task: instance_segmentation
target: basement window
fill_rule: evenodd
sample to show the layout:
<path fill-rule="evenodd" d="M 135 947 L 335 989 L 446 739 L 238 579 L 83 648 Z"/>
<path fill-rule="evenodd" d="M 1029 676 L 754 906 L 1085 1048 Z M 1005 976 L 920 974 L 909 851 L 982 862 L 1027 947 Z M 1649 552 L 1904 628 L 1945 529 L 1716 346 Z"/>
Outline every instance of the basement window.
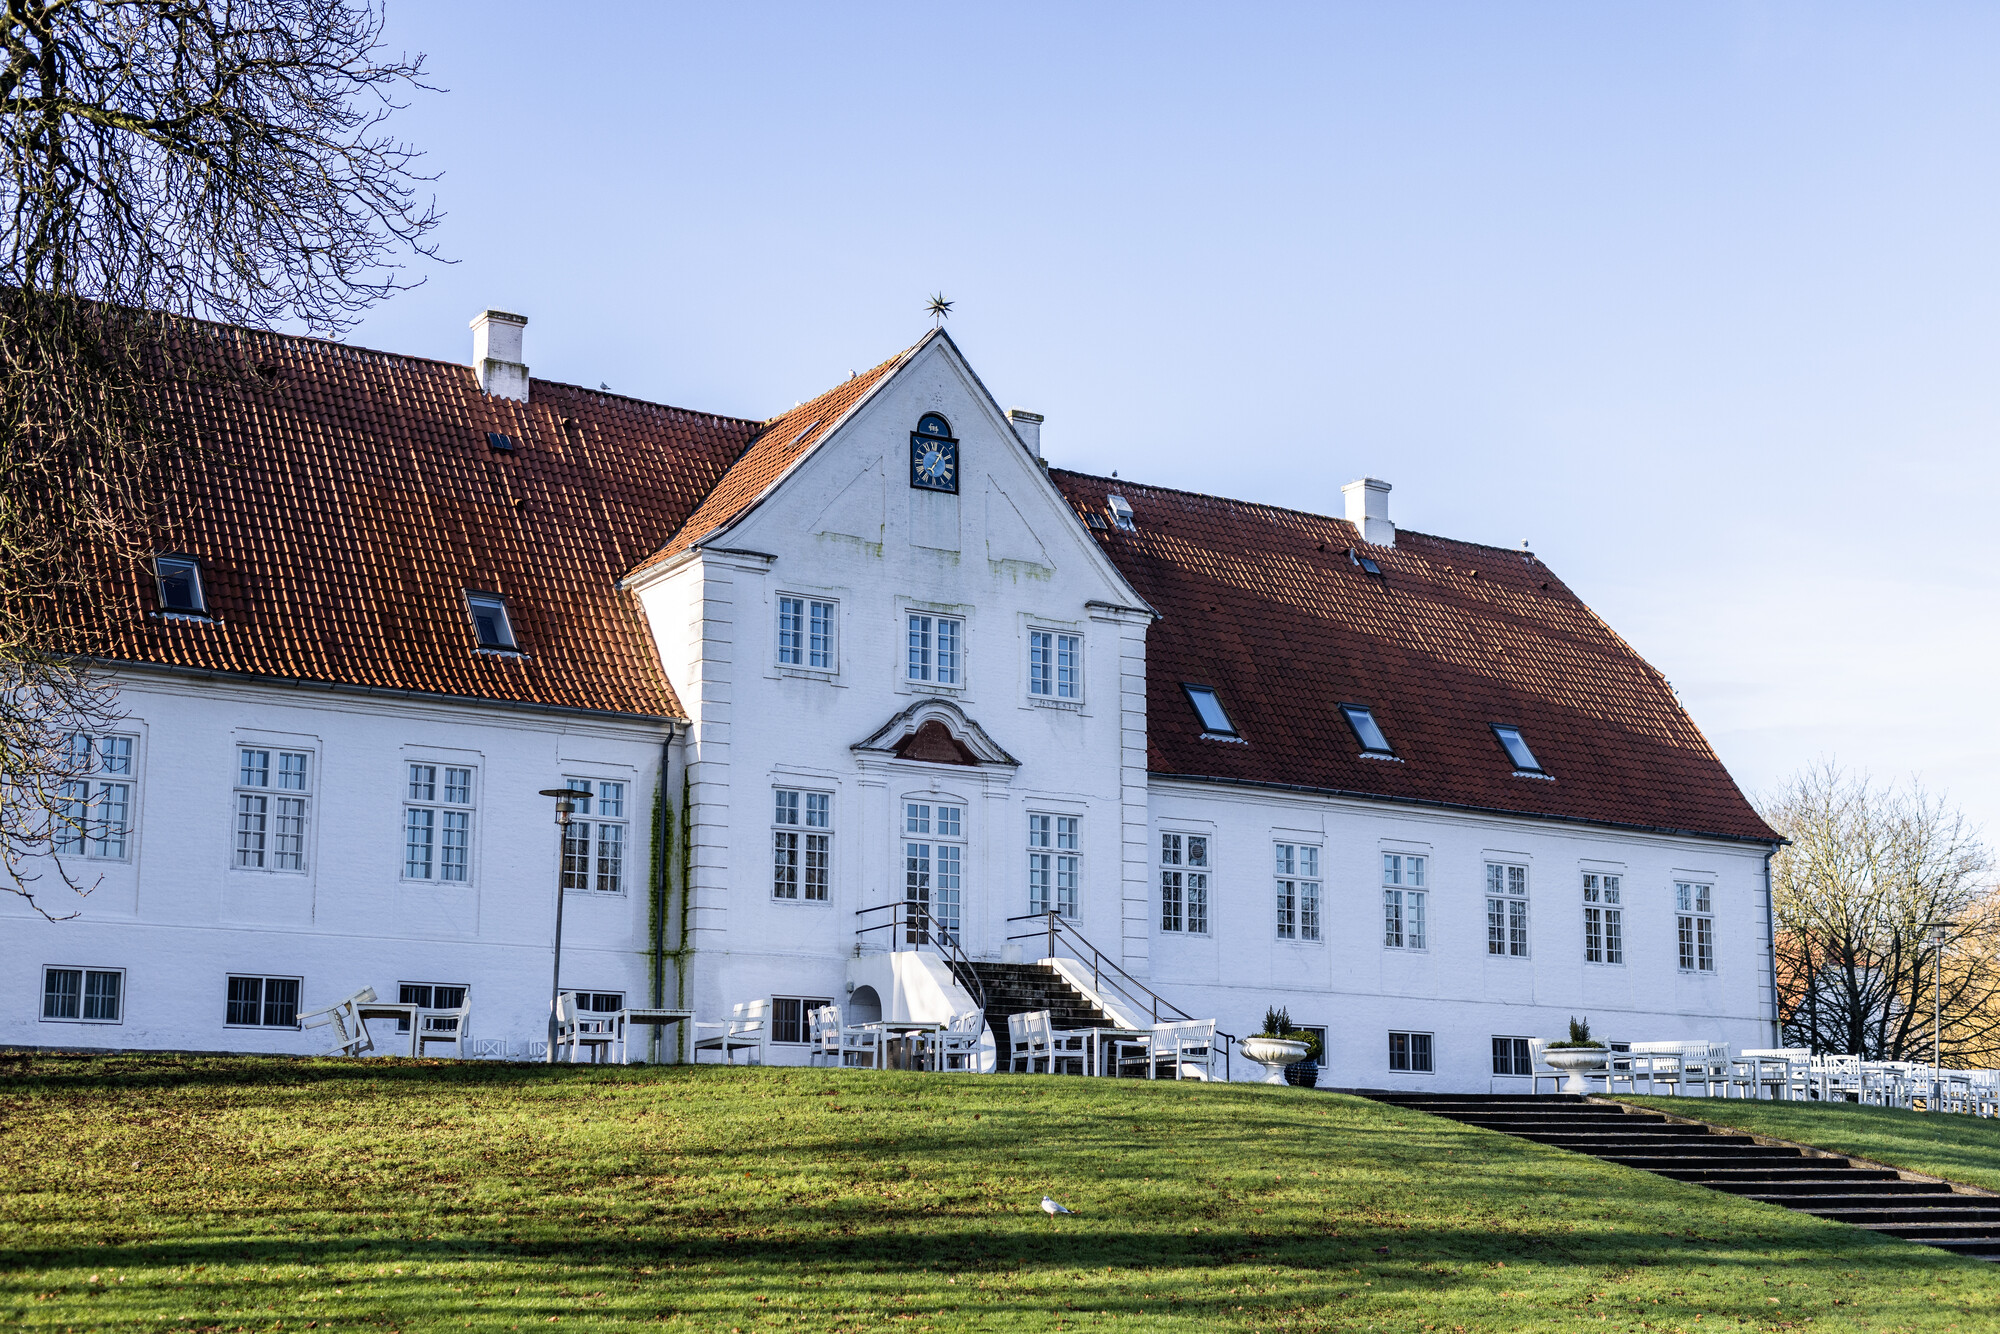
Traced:
<path fill-rule="evenodd" d="M 201 616 L 208 615 L 199 562 L 186 556 L 161 555 L 155 557 L 155 565 L 159 608 L 164 612 Z"/>
<path fill-rule="evenodd" d="M 1364 753 L 1382 756 L 1393 756 L 1393 750 L 1373 716 L 1372 709 L 1366 706 L 1344 704 L 1340 707 L 1356 736 Z"/>
<path fill-rule="evenodd" d="M 518 650 L 504 598 L 497 595 L 468 591 L 466 598 L 480 648 L 485 649 L 513 652 Z"/>
<path fill-rule="evenodd" d="M 1204 734 L 1233 738 L 1239 736 L 1214 689 L 1205 685 L 1184 683 L 1183 688 L 1203 726 Z"/>
<path fill-rule="evenodd" d="M 1492 730 L 1512 762 L 1517 773 L 1534 776 L 1546 776 L 1541 764 L 1527 743 L 1518 727 L 1494 724 Z"/>

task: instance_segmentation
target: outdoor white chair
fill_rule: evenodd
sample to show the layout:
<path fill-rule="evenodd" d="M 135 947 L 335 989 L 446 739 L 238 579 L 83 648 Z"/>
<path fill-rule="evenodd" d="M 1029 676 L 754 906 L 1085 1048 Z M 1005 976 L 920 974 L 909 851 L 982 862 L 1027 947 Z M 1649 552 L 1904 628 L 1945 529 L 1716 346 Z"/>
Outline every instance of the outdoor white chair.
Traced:
<path fill-rule="evenodd" d="M 1860 1083 L 1860 1060 L 1857 1056 L 1840 1054 L 1814 1055 L 1810 1060 L 1808 1073 L 1813 1096 L 1822 1101 L 1855 1101 L 1859 1099 Z"/>
<path fill-rule="evenodd" d="M 1174 1079 L 1196 1078 L 1206 1082 L 1212 1080 L 1212 1063 L 1215 1057 L 1214 1040 L 1216 1020 L 1168 1022 L 1154 1025 L 1149 1042 L 1148 1077 L 1155 1077 L 1161 1061 L 1170 1062 Z"/>
<path fill-rule="evenodd" d="M 419 1011 L 416 1020 L 416 1056 L 425 1056 L 431 1046 L 450 1046 L 452 1056 L 463 1058 L 466 1054 L 467 1027 L 469 1020 L 470 1002 L 468 993 L 467 999 L 454 1009 Z"/>
<path fill-rule="evenodd" d="M 1566 1073 L 1547 1066 L 1543 1059 L 1546 1046 L 1546 1039 L 1534 1038 L 1529 1040 L 1530 1059 L 1531 1096 L 1539 1094 L 1541 1081 L 1545 1079 L 1551 1081 L 1551 1093 L 1560 1093 L 1562 1085 L 1567 1077 Z"/>
<path fill-rule="evenodd" d="M 603 1060 L 616 1040 L 611 1016 L 582 1011 L 575 992 L 563 992 L 558 995 L 557 1012 L 557 1054 L 559 1060 L 575 1061 L 579 1052 L 588 1050 L 592 1064 Z"/>
<path fill-rule="evenodd" d="M 1635 1079 L 1646 1079 L 1648 1093 L 1657 1094 L 1663 1084 L 1669 1093 L 1679 1094 L 1684 1083 L 1687 1047 L 1698 1045 L 1705 1049 L 1707 1044 L 1694 1044 L 1681 1041 L 1656 1042 L 1636 1042 L 1631 1044 L 1632 1066 Z"/>
<path fill-rule="evenodd" d="M 735 1052 L 744 1051 L 755 1053 L 757 1065 L 767 1064 L 771 1002 L 767 998 L 735 1005 L 728 1020 L 722 1023 L 695 1023 L 696 1037 L 693 1047 L 693 1058 L 698 1064 L 701 1051 L 721 1052 L 725 1063 L 733 1064 Z M 721 1030 L 711 1036 L 701 1037 L 702 1029 Z"/>
<path fill-rule="evenodd" d="M 979 1065 L 980 1049 L 985 1027 L 984 1014 L 976 1009 L 955 1014 L 944 1028 L 924 1036 L 925 1054 L 931 1069 L 941 1072 L 977 1072 Z"/>
<path fill-rule="evenodd" d="M 1777 1048 L 1773 1049 L 1742 1049 L 1732 1063 L 1730 1082 L 1725 1088 L 1725 1096 L 1731 1088 L 1743 1089 L 1745 1096 L 1756 1098 L 1765 1089 L 1772 1100 L 1792 1098 L 1798 1083 L 1793 1072 L 1805 1069 L 1812 1053 L 1806 1048 Z"/>
<path fill-rule="evenodd" d="M 1052 1067 L 1049 1037 L 1052 1027 L 1048 1010 L 1036 1012 L 1019 1012 L 1008 1016 L 1010 1047 L 1009 1071 L 1016 1073 L 1036 1073 L 1036 1063 L 1041 1062 L 1042 1072 L 1048 1072 Z"/>
<path fill-rule="evenodd" d="M 839 1024 L 837 1010 L 834 1018 L 838 1028 L 840 1064 L 847 1067 L 884 1068 L 887 1062 L 889 1033 L 879 1023 Z"/>
<path fill-rule="evenodd" d="M 816 1008 L 810 1012 L 809 1051 L 808 1064 L 819 1065 L 822 1061 L 835 1066 L 843 1064 L 841 1026 L 838 1008 L 830 1005 Z"/>
<path fill-rule="evenodd" d="M 505 1038 L 479 1038 L 470 1040 L 470 1057 L 474 1059 L 505 1059 L 508 1045 Z"/>
<path fill-rule="evenodd" d="M 301 1028 L 331 1027 L 334 1031 L 334 1044 L 321 1054 L 359 1056 L 373 1049 L 373 1039 L 359 1013 L 359 1006 L 377 1001 L 377 995 L 373 988 L 364 988 L 351 996 L 331 1006 L 297 1015 Z"/>

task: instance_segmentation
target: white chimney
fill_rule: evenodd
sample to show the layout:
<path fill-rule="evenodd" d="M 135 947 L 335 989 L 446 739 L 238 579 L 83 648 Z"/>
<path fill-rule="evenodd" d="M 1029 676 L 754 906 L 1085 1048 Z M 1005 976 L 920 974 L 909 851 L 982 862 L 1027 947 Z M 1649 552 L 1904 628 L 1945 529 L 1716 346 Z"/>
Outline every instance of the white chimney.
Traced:
<path fill-rule="evenodd" d="M 490 395 L 526 402 L 529 397 L 529 372 L 522 359 L 523 333 L 528 317 L 490 309 L 480 313 L 470 323 L 473 333 L 473 366 L 482 389 Z"/>
<path fill-rule="evenodd" d="M 1389 483 L 1371 478 L 1364 478 L 1348 483 L 1342 488 L 1345 501 L 1345 519 L 1358 529 L 1364 542 L 1384 546 L 1395 546 L 1396 527 L 1388 517 L 1388 497 L 1391 487 Z"/>
<path fill-rule="evenodd" d="M 1040 431 L 1044 416 L 1018 407 L 1009 409 L 1007 414 L 1016 432 L 1033 455 L 1040 458 Z"/>

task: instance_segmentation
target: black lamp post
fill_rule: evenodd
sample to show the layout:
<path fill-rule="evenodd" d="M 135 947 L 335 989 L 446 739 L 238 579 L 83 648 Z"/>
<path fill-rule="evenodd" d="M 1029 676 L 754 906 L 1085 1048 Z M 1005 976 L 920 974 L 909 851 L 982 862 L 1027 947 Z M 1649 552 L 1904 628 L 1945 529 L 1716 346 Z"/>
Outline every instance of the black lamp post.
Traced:
<path fill-rule="evenodd" d="M 558 1012 L 564 892 L 562 859 L 567 855 L 568 828 L 578 801 L 587 801 L 593 794 L 589 789 L 563 788 L 541 790 L 540 795 L 556 800 L 556 823 L 559 831 L 558 870 L 556 885 L 553 961 L 546 1061 L 553 1064 L 557 1058 Z"/>

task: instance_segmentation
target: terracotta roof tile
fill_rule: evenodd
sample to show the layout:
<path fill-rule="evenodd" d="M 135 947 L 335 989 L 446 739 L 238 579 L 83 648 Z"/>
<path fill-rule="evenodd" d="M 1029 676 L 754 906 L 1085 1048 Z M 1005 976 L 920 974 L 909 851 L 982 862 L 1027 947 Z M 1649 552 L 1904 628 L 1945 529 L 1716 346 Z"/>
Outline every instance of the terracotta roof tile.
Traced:
<path fill-rule="evenodd" d="M 183 384 L 162 412 L 199 450 L 187 451 L 163 470 L 161 508 L 169 525 L 161 544 L 200 557 L 213 623 L 161 620 L 150 574 L 130 567 L 109 571 L 97 615 L 109 619 L 109 645 L 91 649 L 114 659 L 655 716 L 681 713 L 634 598 L 618 588 L 619 574 L 662 544 L 755 435 L 759 425 L 535 379 L 526 403 L 486 396 L 467 366 L 374 352 L 311 339 L 240 333 L 253 359 L 274 369 L 269 388 Z M 522 657 L 478 652 L 462 598 L 468 588 L 505 594 Z M 489 431 L 517 442 L 511 455 L 489 447 Z"/>
<path fill-rule="evenodd" d="M 1140 594 L 1163 615 L 1147 634 L 1149 767 L 1154 774 L 1196 776 L 1758 840 L 1773 839 L 1661 676 L 1532 555 L 1404 531 L 1393 548 L 1362 545 L 1354 527 L 1340 519 L 1052 469 L 1052 477 L 1077 510 L 1108 519 L 1095 536 Z M 1206 739 L 1181 686 L 1185 682 L 1214 686 L 1246 744 Z M 1339 704 L 1370 705 L 1401 762 L 1364 758 Z M 1552 780 L 1517 777 L 1491 730 L 1493 723 L 1518 725 Z M 1109 524 L 1105 497 L 1123 495 L 1136 513 L 1136 533 Z M 1380 564 L 1381 576 L 1369 575 L 1349 557 L 1350 548 Z"/>
<path fill-rule="evenodd" d="M 894 370 L 922 346 L 922 341 L 869 370 L 856 374 L 842 384 L 762 426 L 757 437 L 667 544 L 637 566 L 642 569 L 671 558 L 750 508 Z"/>

